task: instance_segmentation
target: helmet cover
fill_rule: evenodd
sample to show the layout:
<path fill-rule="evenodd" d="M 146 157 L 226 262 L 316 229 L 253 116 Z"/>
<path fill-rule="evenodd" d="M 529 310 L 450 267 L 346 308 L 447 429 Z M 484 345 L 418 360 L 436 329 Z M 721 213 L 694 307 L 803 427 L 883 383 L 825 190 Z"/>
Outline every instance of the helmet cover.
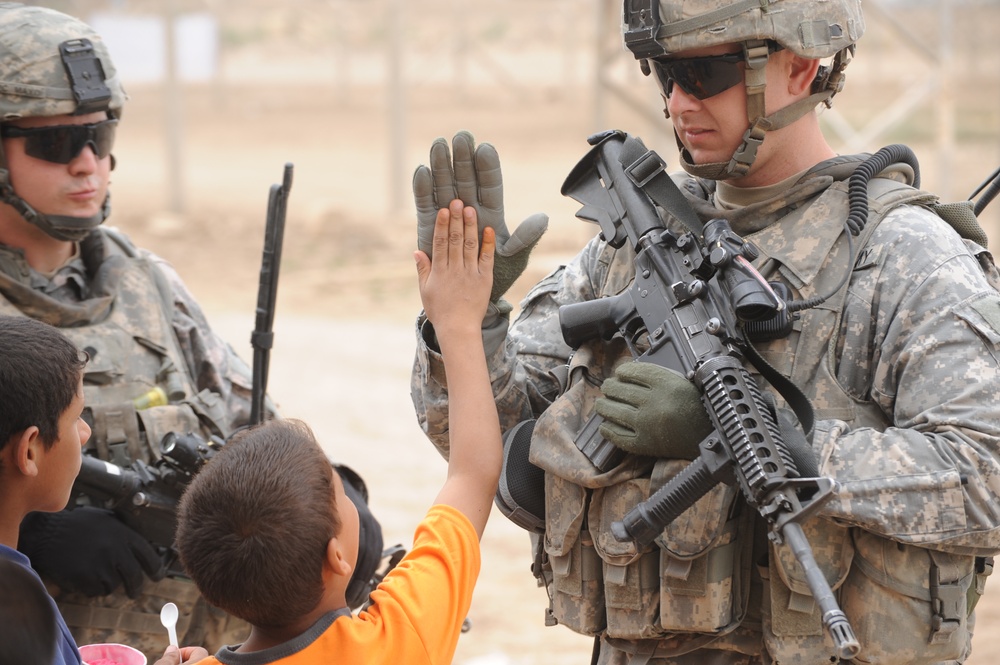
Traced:
<path fill-rule="evenodd" d="M 624 0 L 623 33 L 625 45 L 640 62 L 646 75 L 650 72 L 649 59 L 720 45 L 742 44 L 746 65 L 747 107 L 749 127 L 729 162 L 695 165 L 676 134 L 682 165 L 690 174 L 710 179 L 726 179 L 746 175 L 755 160 L 757 150 L 767 132 L 784 127 L 806 114 L 819 103 L 830 105 L 833 96 L 843 88 L 845 69 L 864 30 L 864 19 L 859 0 Z M 764 92 L 766 81 L 764 67 L 773 42 L 805 59 L 833 58 L 832 63 L 820 67 L 810 96 L 766 116 Z"/>
<path fill-rule="evenodd" d="M 865 26 L 860 0 L 625 0 L 624 18 L 626 42 L 637 58 L 652 57 L 723 44 L 740 43 L 753 40 L 771 40 L 803 57 L 814 59 L 830 57 L 858 41 L 864 32 Z"/>
<path fill-rule="evenodd" d="M 127 98 L 105 43 L 95 30 L 80 20 L 52 9 L 9 2 L 0 2 L 0 122 L 20 118 L 74 114 L 99 110 L 109 111 L 112 116 L 118 117 Z M 88 42 L 96 59 L 88 62 L 94 70 L 81 72 L 74 89 L 62 49 L 67 43 L 76 49 L 71 54 L 89 53 Z M 98 88 L 103 94 L 87 103 L 83 101 Z M 94 71 L 103 75 L 103 81 L 92 81 Z M 81 90 L 80 85 L 90 81 L 89 89 Z"/>

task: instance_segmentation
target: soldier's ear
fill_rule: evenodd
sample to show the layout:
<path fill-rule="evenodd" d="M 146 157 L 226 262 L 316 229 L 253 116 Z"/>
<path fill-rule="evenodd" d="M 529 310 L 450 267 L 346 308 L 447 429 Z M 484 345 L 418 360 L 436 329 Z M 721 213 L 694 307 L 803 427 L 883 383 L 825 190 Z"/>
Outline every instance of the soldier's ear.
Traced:
<path fill-rule="evenodd" d="M 819 70 L 820 60 L 801 57 L 789 51 L 782 51 L 781 53 L 788 57 L 787 68 L 789 78 L 788 83 L 788 91 L 791 96 L 798 96 L 810 93 L 815 79 Z"/>

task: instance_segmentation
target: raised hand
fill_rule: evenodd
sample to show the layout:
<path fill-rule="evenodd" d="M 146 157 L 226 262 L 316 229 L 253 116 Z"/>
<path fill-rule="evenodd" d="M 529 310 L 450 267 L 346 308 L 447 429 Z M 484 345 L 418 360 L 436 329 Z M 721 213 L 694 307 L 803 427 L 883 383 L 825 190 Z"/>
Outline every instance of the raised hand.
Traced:
<path fill-rule="evenodd" d="M 480 326 L 486 311 L 493 282 L 493 269 L 495 246 L 494 230 L 488 227 L 484 230 L 481 249 L 478 237 L 476 209 L 455 198 L 449 206 L 437 211 L 432 242 L 434 260 L 424 251 L 418 250 L 415 254 L 417 265 L 419 290 L 424 309 L 440 340 L 453 332 L 474 332 L 478 338 Z"/>
<path fill-rule="evenodd" d="M 503 187 L 499 157 L 494 147 L 488 143 L 482 143 L 477 147 L 471 133 L 462 130 L 452 138 L 453 153 L 444 138 L 435 139 L 430 148 L 430 166 L 421 165 L 415 170 L 412 183 L 418 219 L 418 248 L 430 258 L 434 254 L 433 237 L 438 211 L 457 198 L 476 211 L 478 236 L 481 242 L 485 228 L 493 229 L 496 240 L 493 285 L 489 301 L 496 303 L 524 271 L 531 251 L 547 229 L 548 217 L 540 212 L 532 215 L 522 222 L 511 235 L 504 220 Z"/>

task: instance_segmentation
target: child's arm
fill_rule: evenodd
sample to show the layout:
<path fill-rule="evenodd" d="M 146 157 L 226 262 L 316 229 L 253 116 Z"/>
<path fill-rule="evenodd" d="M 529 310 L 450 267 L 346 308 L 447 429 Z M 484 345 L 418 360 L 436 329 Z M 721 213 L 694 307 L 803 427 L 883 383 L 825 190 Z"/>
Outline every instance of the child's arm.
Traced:
<path fill-rule="evenodd" d="M 444 361 L 449 394 L 450 454 L 447 479 L 435 502 L 453 506 L 468 517 L 481 537 L 493 504 L 502 460 L 502 443 L 498 417 L 491 388 L 482 340 L 481 323 L 486 312 L 492 286 L 495 236 L 492 228 L 484 228 L 481 252 L 479 247 L 476 210 L 455 199 L 449 207 L 438 212 L 433 237 L 433 263 L 422 250 L 415 253 L 420 295 L 426 315 L 433 325 Z"/>

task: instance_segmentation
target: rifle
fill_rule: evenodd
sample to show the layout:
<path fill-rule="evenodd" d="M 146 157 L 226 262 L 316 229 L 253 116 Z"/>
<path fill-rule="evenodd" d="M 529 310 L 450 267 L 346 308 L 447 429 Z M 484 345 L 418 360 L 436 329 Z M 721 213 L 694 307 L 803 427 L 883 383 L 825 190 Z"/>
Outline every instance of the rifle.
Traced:
<path fill-rule="evenodd" d="M 576 216 L 600 224 L 603 239 L 616 248 L 629 241 L 635 252 L 635 281 L 619 295 L 559 307 L 563 338 L 574 349 L 587 340 L 622 335 L 636 361 L 655 363 L 682 373 L 698 387 L 715 431 L 700 443 L 700 456 L 611 527 L 614 538 L 645 548 L 674 520 L 720 482 L 738 483 L 745 499 L 769 524 L 769 538 L 777 544 L 787 542 L 799 562 L 840 658 L 851 659 L 861 651 L 855 634 L 817 563 L 800 523 L 837 489 L 833 478 L 802 478 L 785 443 L 770 404 L 744 365 L 756 353 L 745 337 L 747 327 L 767 328 L 788 315 L 783 300 L 752 266 L 758 250 L 735 234 L 724 219 L 713 219 L 703 226 L 665 170 L 665 162 L 638 139 L 616 130 L 589 137 L 593 148 L 574 168 L 562 186 L 562 193 L 584 204 Z M 575 443 L 600 469 L 607 470 L 623 453 L 599 435 L 600 416 L 592 417 Z M 681 235 L 666 228 L 650 196 L 689 228 Z M 766 376 L 778 388 L 777 371 Z M 811 411 L 805 430 L 811 430 Z M 640 353 L 643 337 L 648 348 Z"/>
<path fill-rule="evenodd" d="M 270 350 L 273 346 L 273 328 L 287 204 L 292 182 L 293 164 L 285 163 L 282 185 L 271 185 L 268 201 L 263 252 L 259 281 L 255 328 L 251 335 L 251 344 L 254 350 L 250 426 L 260 424 L 265 418 L 265 399 L 267 386 Z"/>
<path fill-rule="evenodd" d="M 207 443 L 195 434 L 179 435 L 169 432 L 160 443 L 161 458 L 151 465 L 136 459 L 127 469 L 89 455 L 83 455 L 80 472 L 74 484 L 74 491 L 86 495 L 112 511 L 128 526 L 152 544 L 161 555 L 168 576 L 185 576 L 173 544 L 176 527 L 176 508 L 183 492 L 195 475 L 223 444 L 222 439 L 213 436 Z"/>

